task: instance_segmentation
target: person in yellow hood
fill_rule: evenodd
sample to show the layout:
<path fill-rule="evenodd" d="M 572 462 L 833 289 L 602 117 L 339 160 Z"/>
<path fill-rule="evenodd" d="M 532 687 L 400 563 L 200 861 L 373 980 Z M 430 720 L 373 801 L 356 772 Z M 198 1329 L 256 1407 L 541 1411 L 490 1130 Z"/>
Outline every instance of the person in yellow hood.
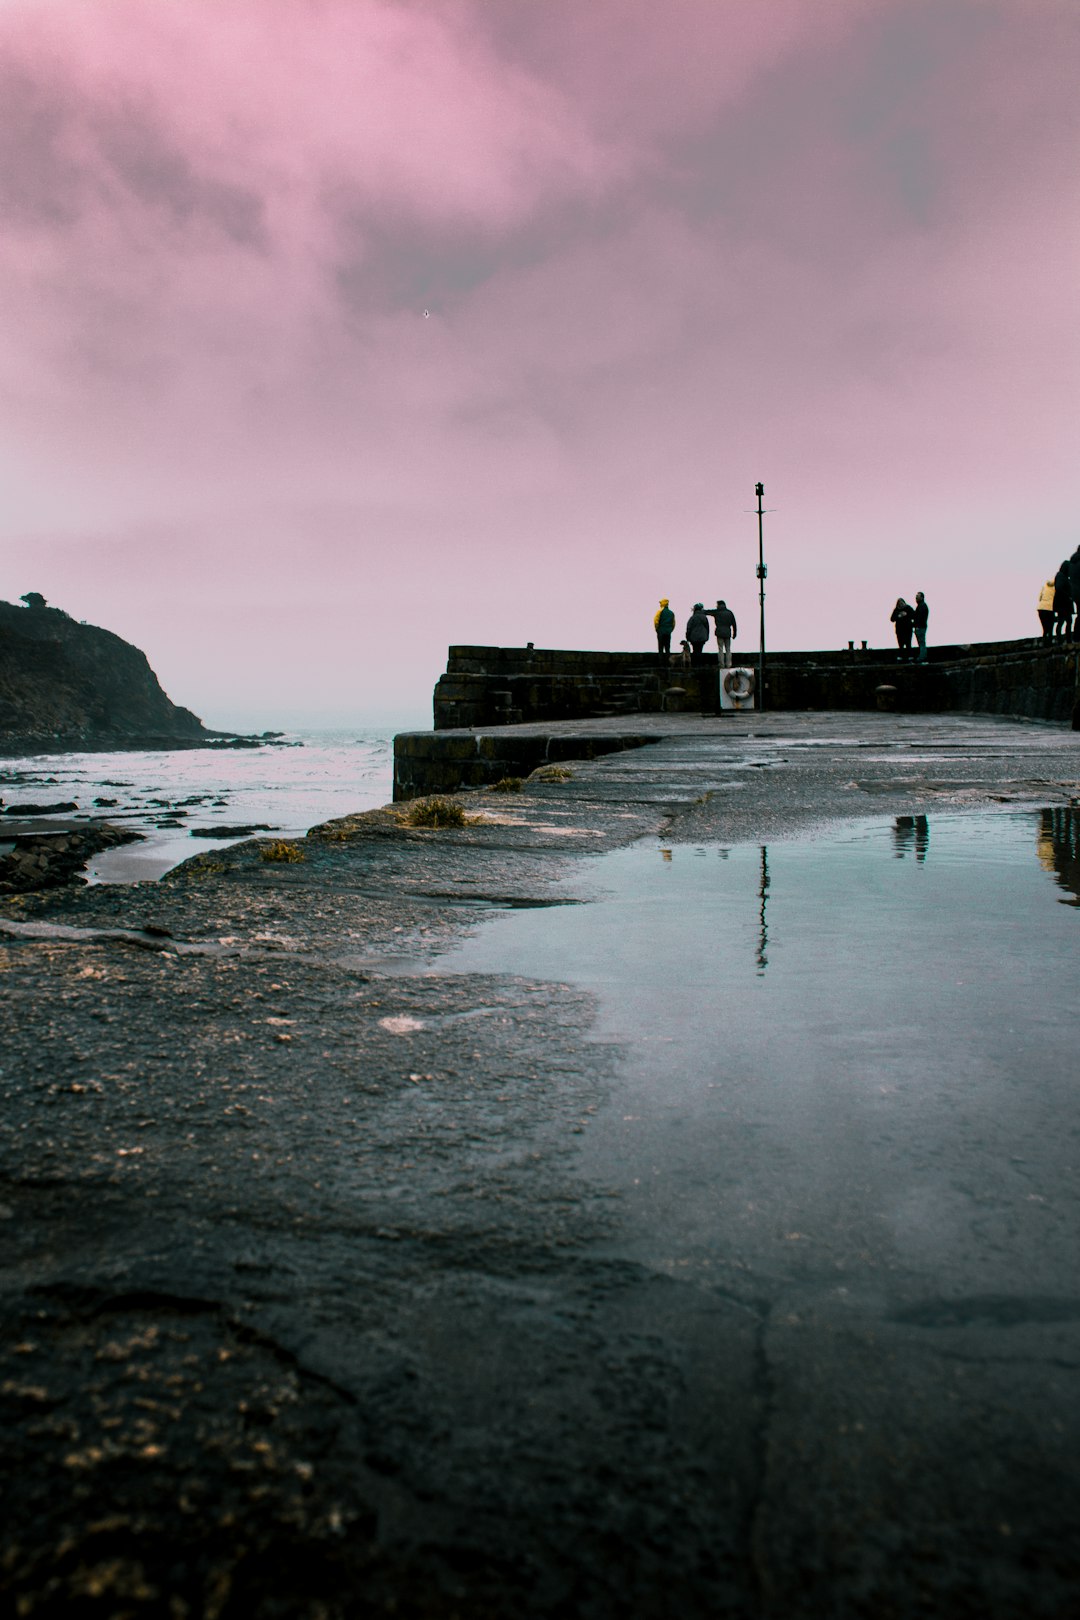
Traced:
<path fill-rule="evenodd" d="M 662 661 L 667 662 L 670 656 L 670 645 L 671 635 L 676 623 L 676 617 L 670 607 L 668 598 L 661 598 L 658 611 L 654 616 L 654 627 L 657 638 L 658 652 Z"/>
<path fill-rule="evenodd" d="M 1055 583 L 1052 579 L 1045 582 L 1039 596 L 1037 610 L 1042 628 L 1042 640 L 1044 644 L 1048 644 L 1052 641 L 1055 617 L 1054 610 Z"/>

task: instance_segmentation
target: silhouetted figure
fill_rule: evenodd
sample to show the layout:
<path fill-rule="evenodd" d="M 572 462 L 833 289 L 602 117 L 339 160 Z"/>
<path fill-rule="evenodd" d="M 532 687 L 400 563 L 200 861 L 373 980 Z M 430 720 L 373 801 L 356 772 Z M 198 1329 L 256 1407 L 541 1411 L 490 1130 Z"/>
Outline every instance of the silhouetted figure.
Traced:
<path fill-rule="evenodd" d="M 914 629 L 914 609 L 901 597 L 897 601 L 890 617 L 894 624 L 898 649 L 898 661 L 910 660 L 911 654 L 911 642 Z"/>
<path fill-rule="evenodd" d="M 699 602 L 694 604 L 694 609 L 686 624 L 686 638 L 690 643 L 693 664 L 700 663 L 703 648 L 709 639 L 711 631 L 708 617 L 703 609 L 703 604 Z"/>
<path fill-rule="evenodd" d="M 927 662 L 926 638 L 929 610 L 923 593 L 919 590 L 916 594 L 916 600 L 913 612 L 913 627 L 919 650 L 916 658 L 916 662 Z"/>
<path fill-rule="evenodd" d="M 1054 602 L 1055 636 L 1064 641 L 1072 638 L 1072 618 L 1074 601 L 1071 587 L 1069 559 L 1064 559 L 1061 564 L 1054 578 Z"/>
<path fill-rule="evenodd" d="M 1042 643 L 1048 645 L 1052 642 L 1055 619 L 1054 609 L 1055 589 L 1054 583 L 1052 579 L 1045 582 L 1039 594 L 1037 610 L 1042 628 Z"/>
<path fill-rule="evenodd" d="M 1071 601 L 1074 615 L 1080 615 L 1080 547 L 1079 545 L 1068 560 L 1068 569 Z M 1074 639 L 1078 632 L 1078 622 L 1075 617 L 1072 628 L 1072 634 Z"/>
<path fill-rule="evenodd" d="M 712 617 L 714 621 L 718 646 L 719 667 L 731 667 L 731 641 L 737 634 L 737 626 L 735 616 L 723 599 L 718 599 L 715 609 L 705 611 L 707 617 Z"/>
<path fill-rule="evenodd" d="M 654 616 L 654 627 L 657 638 L 658 653 L 662 663 L 669 661 L 671 636 L 676 622 L 675 615 L 669 605 L 669 599 L 661 598 L 658 611 Z"/>

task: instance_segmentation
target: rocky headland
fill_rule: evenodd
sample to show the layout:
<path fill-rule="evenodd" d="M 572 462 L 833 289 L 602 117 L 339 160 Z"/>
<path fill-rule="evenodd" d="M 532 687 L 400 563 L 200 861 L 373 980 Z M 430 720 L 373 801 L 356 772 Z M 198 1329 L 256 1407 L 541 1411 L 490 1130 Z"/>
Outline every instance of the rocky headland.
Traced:
<path fill-rule="evenodd" d="M 223 733 L 208 730 L 194 713 L 173 703 L 165 694 L 144 653 L 109 630 L 76 621 L 63 610 L 49 606 L 38 593 L 30 592 L 25 607 L 0 601 L 0 755 L 94 749 L 207 746 L 222 742 Z"/>

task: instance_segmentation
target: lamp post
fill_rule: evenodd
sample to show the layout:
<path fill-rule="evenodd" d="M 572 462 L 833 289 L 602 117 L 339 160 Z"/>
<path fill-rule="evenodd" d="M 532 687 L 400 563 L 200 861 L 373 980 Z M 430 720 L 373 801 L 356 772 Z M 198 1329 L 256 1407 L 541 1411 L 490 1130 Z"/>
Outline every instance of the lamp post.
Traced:
<path fill-rule="evenodd" d="M 759 561 L 757 567 L 757 576 L 759 584 L 760 632 L 757 709 L 764 710 L 765 699 L 765 582 L 767 571 L 763 556 L 763 501 L 764 487 L 762 482 L 758 482 L 755 487 L 757 503 L 759 551 Z"/>

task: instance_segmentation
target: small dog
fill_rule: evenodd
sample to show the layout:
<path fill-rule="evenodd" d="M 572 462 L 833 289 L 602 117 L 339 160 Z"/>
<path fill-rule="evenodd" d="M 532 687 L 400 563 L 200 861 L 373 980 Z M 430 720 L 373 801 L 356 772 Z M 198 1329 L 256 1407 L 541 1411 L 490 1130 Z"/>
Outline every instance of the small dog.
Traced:
<path fill-rule="evenodd" d="M 683 639 L 680 644 L 681 650 L 681 666 L 684 671 L 688 671 L 691 667 L 692 657 L 690 644 L 687 640 Z"/>

